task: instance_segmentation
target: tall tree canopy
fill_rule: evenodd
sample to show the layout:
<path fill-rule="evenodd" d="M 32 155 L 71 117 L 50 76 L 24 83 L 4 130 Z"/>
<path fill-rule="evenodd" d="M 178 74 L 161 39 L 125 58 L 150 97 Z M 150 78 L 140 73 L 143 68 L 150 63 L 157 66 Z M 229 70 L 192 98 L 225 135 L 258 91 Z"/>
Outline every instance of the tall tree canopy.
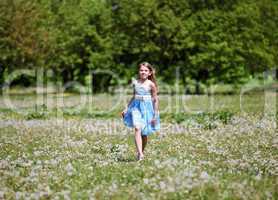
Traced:
<path fill-rule="evenodd" d="M 4 75 L 20 68 L 36 68 L 41 67 L 53 69 L 57 78 L 65 82 L 75 80 L 84 84 L 89 70 L 109 70 L 128 81 L 136 69 L 136 65 L 142 61 L 149 61 L 156 66 L 161 78 L 168 83 L 173 83 L 177 66 L 180 70 L 180 77 L 184 84 L 189 79 L 198 81 L 207 84 L 213 84 L 219 82 L 236 84 L 244 82 L 250 77 L 277 66 L 278 58 L 277 54 L 278 50 L 278 2 L 274 0 L 192 0 L 188 1 L 170 0 L 142 0 L 138 1 L 120 0 L 68 0 L 1 0 L 0 7 L 0 85 L 4 84 Z M 115 83 L 115 76 L 105 80 L 106 87 Z"/>

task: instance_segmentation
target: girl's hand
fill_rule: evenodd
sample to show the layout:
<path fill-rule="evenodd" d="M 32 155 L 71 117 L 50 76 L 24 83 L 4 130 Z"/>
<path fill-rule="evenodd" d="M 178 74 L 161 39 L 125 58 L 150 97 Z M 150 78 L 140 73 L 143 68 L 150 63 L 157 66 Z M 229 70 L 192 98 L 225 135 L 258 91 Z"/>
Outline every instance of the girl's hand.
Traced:
<path fill-rule="evenodd" d="M 124 116 L 127 111 L 127 109 L 124 109 L 121 113 L 122 118 L 124 118 Z"/>
<path fill-rule="evenodd" d="M 156 118 L 152 118 L 151 123 L 153 126 L 156 124 Z"/>
<path fill-rule="evenodd" d="M 153 117 L 151 121 L 151 124 L 154 126 L 157 122 L 158 113 L 156 112 Z"/>

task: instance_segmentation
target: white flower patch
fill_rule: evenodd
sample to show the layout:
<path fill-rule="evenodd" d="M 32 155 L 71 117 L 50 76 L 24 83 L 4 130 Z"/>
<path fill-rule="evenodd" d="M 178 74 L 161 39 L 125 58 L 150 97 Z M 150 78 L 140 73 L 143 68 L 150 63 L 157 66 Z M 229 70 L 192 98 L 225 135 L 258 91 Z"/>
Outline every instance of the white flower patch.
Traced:
<path fill-rule="evenodd" d="M 5 192 L 1 191 L 0 192 L 0 199 L 4 199 Z"/>
<path fill-rule="evenodd" d="M 115 161 L 118 161 L 124 158 L 124 156 L 128 150 L 128 145 L 126 144 L 118 144 L 112 145 L 111 143 L 108 147 L 109 150 L 110 148 L 110 158 Z"/>
<path fill-rule="evenodd" d="M 9 168 L 10 164 L 9 165 L 9 161 L 5 160 L 0 160 L 0 169 L 5 169 Z"/>
<path fill-rule="evenodd" d="M 118 185 L 115 181 L 113 182 L 112 183 L 108 188 L 110 194 L 112 194 L 116 192 L 117 192 L 118 188 Z"/>
<path fill-rule="evenodd" d="M 272 147 L 278 149 L 278 135 L 275 135 L 275 137 L 273 137 L 272 142 Z"/>
<path fill-rule="evenodd" d="M 202 171 L 200 175 L 200 179 L 204 180 L 205 182 L 209 180 L 210 178 L 209 174 L 205 171 Z"/>
<path fill-rule="evenodd" d="M 71 163 L 68 163 L 65 168 L 65 170 L 68 176 L 72 176 L 74 174 L 75 170 Z"/>
<path fill-rule="evenodd" d="M 174 171 L 176 169 L 176 165 L 177 167 L 181 162 L 182 161 L 178 161 L 178 159 L 174 157 L 170 157 L 172 158 L 169 158 L 165 160 L 161 161 L 156 159 L 154 162 L 154 166 L 155 164 L 156 168 L 161 169 L 165 169 Z"/>

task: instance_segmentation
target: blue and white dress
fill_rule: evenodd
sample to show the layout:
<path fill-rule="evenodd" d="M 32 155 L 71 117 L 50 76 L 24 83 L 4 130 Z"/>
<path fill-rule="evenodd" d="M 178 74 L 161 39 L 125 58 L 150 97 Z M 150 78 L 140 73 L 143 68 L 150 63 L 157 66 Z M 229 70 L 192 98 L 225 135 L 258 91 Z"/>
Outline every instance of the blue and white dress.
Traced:
<path fill-rule="evenodd" d="M 136 128 L 141 128 L 141 135 L 148 135 L 160 129 L 160 120 L 159 113 L 156 117 L 156 122 L 155 124 L 151 123 L 152 118 L 153 120 L 154 114 L 154 107 L 151 94 L 151 88 L 147 88 L 140 83 L 136 80 L 135 81 L 134 79 L 132 84 L 135 92 L 135 94 L 134 98 L 129 105 L 125 114 L 123 118 L 124 124 L 128 127 Z"/>

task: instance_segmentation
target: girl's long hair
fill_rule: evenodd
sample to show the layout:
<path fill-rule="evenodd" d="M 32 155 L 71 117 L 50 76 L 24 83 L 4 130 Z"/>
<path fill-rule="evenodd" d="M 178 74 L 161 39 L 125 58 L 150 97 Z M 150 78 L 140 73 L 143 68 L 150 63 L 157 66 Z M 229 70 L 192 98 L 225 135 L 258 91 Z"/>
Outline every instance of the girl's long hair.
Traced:
<path fill-rule="evenodd" d="M 139 64 L 139 71 L 141 66 L 145 66 L 146 67 L 150 70 L 151 74 L 148 78 L 150 80 L 154 83 L 157 89 L 158 92 L 158 88 L 155 76 L 155 69 L 150 63 L 146 62 L 143 62 Z"/>

